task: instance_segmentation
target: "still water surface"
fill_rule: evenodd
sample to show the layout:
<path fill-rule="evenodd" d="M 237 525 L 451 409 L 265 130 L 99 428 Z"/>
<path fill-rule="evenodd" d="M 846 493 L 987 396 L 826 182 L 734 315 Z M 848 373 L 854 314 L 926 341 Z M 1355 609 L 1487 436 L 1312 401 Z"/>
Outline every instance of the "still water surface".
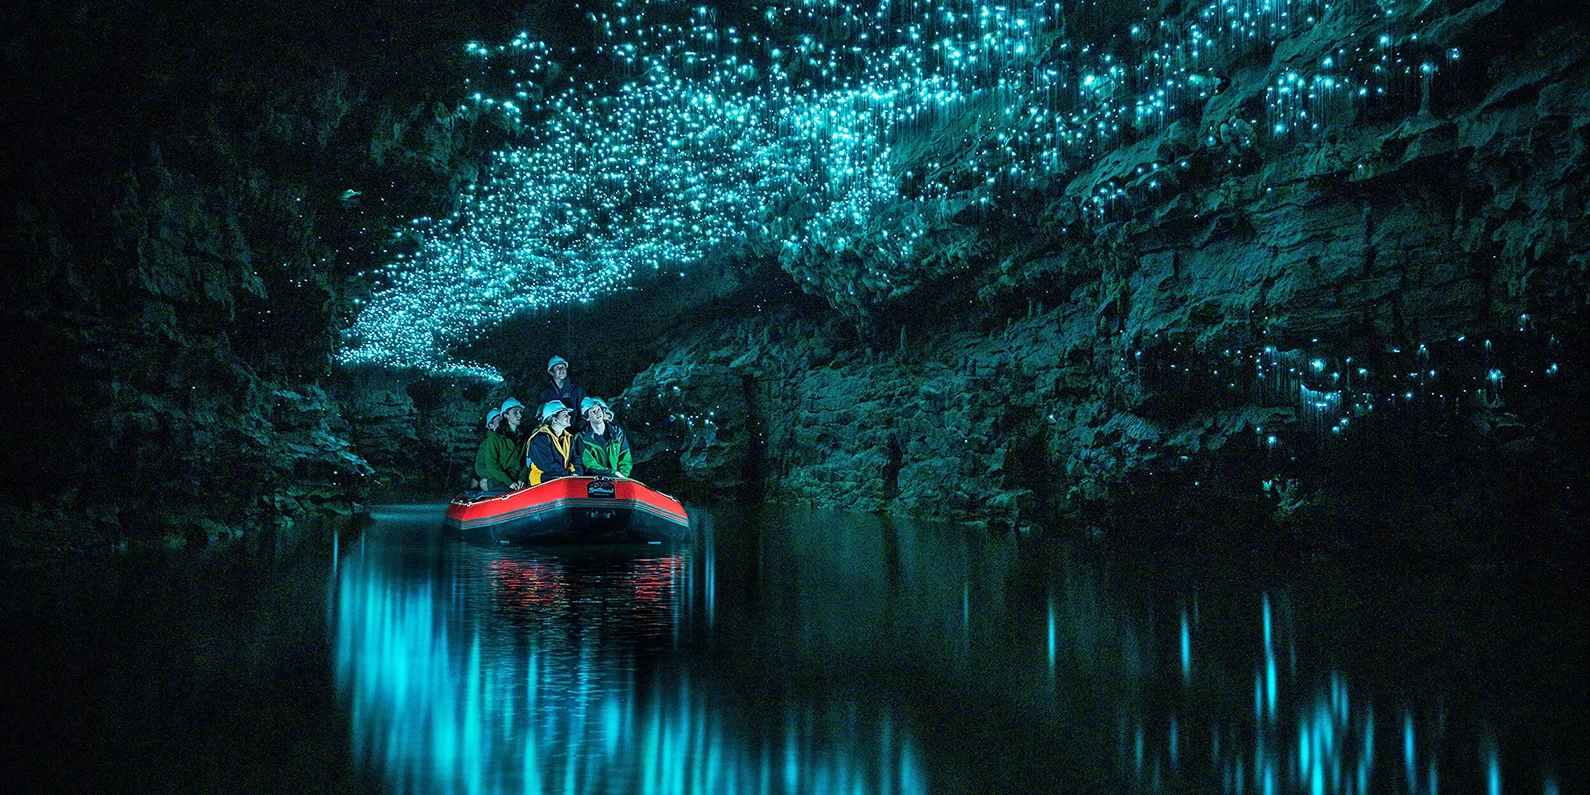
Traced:
<path fill-rule="evenodd" d="M 1584 586 L 1576 571 L 1390 573 L 1224 552 L 1164 554 L 1086 552 L 997 532 L 850 515 L 801 512 L 697 513 L 692 544 L 556 551 L 480 546 L 438 538 L 439 508 L 381 509 L 372 527 L 328 541 L 262 551 L 131 558 L 14 582 L 5 612 L 8 779 L 28 790 L 535 793 L 1317 792 L 1577 792 L 1590 691 L 1585 679 Z"/>

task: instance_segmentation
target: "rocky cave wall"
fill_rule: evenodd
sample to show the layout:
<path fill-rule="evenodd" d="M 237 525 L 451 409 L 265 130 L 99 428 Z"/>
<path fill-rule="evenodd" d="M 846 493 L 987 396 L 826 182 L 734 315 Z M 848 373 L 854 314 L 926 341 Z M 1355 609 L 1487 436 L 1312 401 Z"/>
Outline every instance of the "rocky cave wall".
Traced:
<path fill-rule="evenodd" d="M 719 322 L 687 324 L 626 392 L 620 413 L 660 470 L 721 490 L 745 473 L 771 496 L 829 507 L 899 510 L 1024 525 L 1070 514 L 1089 501 L 1131 501 L 1172 488 L 1179 512 L 1265 520 L 1325 512 L 1336 491 L 1355 506 L 1328 511 L 1338 524 L 1402 522 L 1449 540 L 1488 519 L 1533 517 L 1563 528 L 1582 507 L 1584 425 L 1572 408 L 1585 394 L 1579 368 L 1590 232 L 1585 223 L 1590 113 L 1590 46 L 1574 21 L 1523 4 L 1463 3 L 1430 24 L 1434 47 L 1461 47 L 1466 62 L 1458 84 L 1395 115 L 1362 117 L 1315 142 L 1228 135 L 1234 119 L 1255 118 L 1266 87 L 1295 64 L 1356 43 L 1352 26 L 1272 54 L 1268 62 L 1233 65 L 1232 83 L 1201 112 L 1004 206 L 976 212 L 978 193 L 950 197 L 965 209 L 931 234 L 957 263 L 870 283 L 853 253 L 778 261 L 795 283 L 825 299 L 830 311 L 750 311 L 758 297 L 713 304 Z M 847 249 L 865 251 L 884 242 L 862 237 Z M 978 146 L 939 146 L 977 158 Z M 752 245 L 743 257 L 774 259 Z"/>
<path fill-rule="evenodd" d="M 1401 103 L 1350 112 L 1321 137 L 1258 135 L 1268 91 L 1293 70 L 1340 50 L 1374 44 L 1363 5 L 1343 4 L 1308 37 L 1222 65 L 1226 85 L 1197 112 L 1075 169 L 1003 194 L 974 179 L 941 199 L 929 220 L 909 201 L 843 238 L 782 247 L 780 225 L 801 222 L 800 201 L 767 219 L 770 232 L 722 247 L 680 282 L 652 284 L 587 307 L 509 323 L 464 351 L 467 359 L 497 363 L 510 380 L 458 412 L 479 414 L 502 395 L 534 392 L 545 354 L 561 353 L 581 364 L 575 377 L 597 394 L 616 396 L 619 418 L 634 438 L 641 477 L 695 499 L 775 499 L 843 509 L 886 510 L 1022 526 L 1148 522 L 1169 533 L 1200 522 L 1248 529 L 1286 524 L 1358 536 L 1384 531 L 1472 550 L 1494 544 L 1496 526 L 1542 525 L 1564 532 L 1583 511 L 1586 425 L 1573 408 L 1584 398 L 1585 206 L 1590 49 L 1572 14 L 1551 5 L 1487 1 L 1418 4 L 1427 49 L 1463 52 L 1447 79 L 1405 85 Z M 901 144 L 900 174 L 997 172 L 1001 127 L 971 113 Z M 929 244 L 921 262 L 884 262 L 887 236 L 912 214 Z"/>
<path fill-rule="evenodd" d="M 0 548 L 21 554 L 162 539 L 201 541 L 348 513 L 367 493 L 376 472 L 356 453 L 331 361 L 342 329 L 366 294 L 391 228 L 411 216 L 437 211 L 478 154 L 500 143 L 502 131 L 436 104 L 462 82 L 457 53 L 433 46 L 436 37 L 460 41 L 486 24 L 474 8 L 419 14 L 401 4 L 346 8 L 288 1 L 260 13 L 238 4 L 168 3 L 149 6 L 70 0 L 9 5 L 0 13 L 5 104 L 0 251 L 13 270 L 0 288 L 0 333 L 10 371 L 1 388 L 7 415 L 0 438 Z"/>
<path fill-rule="evenodd" d="M 329 356 L 386 253 L 371 242 L 411 217 L 437 212 L 506 132 L 435 103 L 456 93 L 457 64 L 402 57 L 490 27 L 465 10 L 417 25 L 404 8 L 328 17 L 307 4 L 243 23 L 222 13 L 141 13 L 85 1 L 11 10 L 7 54 L 8 203 L 3 246 L 26 273 L 3 286 L 8 361 L 22 363 L 7 382 L 5 514 L 11 543 L 25 532 L 110 537 L 222 533 L 347 506 L 369 494 L 436 496 L 459 486 L 486 404 L 536 390 L 547 354 L 574 358 L 592 392 L 617 398 L 647 480 L 701 499 L 744 496 L 1027 525 L 1131 511 L 1135 501 L 1179 518 L 1199 514 L 1263 521 L 1328 514 L 1437 525 L 1527 514 L 1564 525 L 1583 513 L 1585 341 L 1587 45 L 1576 9 L 1550 2 L 1454 0 L 1389 4 L 1419 17 L 1426 50 L 1464 53 L 1439 81 L 1406 81 L 1399 102 L 1350 112 L 1322 136 L 1255 135 L 1277 81 L 1336 49 L 1368 46 L 1363 3 L 1343 3 L 1309 35 L 1217 65 L 1222 88 L 1191 116 L 1140 131 L 1115 151 L 1015 187 L 979 178 L 1005 164 L 1002 129 L 982 107 L 898 141 L 901 204 L 852 229 L 781 246 L 808 203 L 772 208 L 765 232 L 714 250 L 683 282 L 649 284 L 592 305 L 509 322 L 462 351 L 510 375 L 500 386 L 331 368 Z M 920 259 L 889 261 L 883 237 L 908 225 L 927 241 Z M 925 174 L 955 188 L 932 203 L 917 202 Z M 1156 10 L 1174 24 L 1190 3 Z"/>

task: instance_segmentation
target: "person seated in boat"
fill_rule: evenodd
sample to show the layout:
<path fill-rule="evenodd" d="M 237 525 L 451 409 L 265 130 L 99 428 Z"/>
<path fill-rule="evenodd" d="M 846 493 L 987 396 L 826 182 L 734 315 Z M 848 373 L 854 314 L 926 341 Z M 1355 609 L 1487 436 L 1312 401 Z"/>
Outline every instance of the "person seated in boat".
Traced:
<path fill-rule="evenodd" d="M 574 412 L 558 400 L 550 400 L 543 405 L 541 411 L 541 424 L 532 433 L 527 444 L 527 481 L 532 487 L 550 480 L 575 474 L 572 454 L 573 438 L 569 431 Z"/>
<path fill-rule="evenodd" d="M 525 487 L 525 470 L 516 433 L 522 421 L 524 409 L 522 404 L 514 398 L 507 398 L 497 411 L 497 427 L 492 427 L 489 414 L 486 436 L 477 452 L 475 471 L 484 491 L 516 490 Z"/>
<path fill-rule="evenodd" d="M 576 459 L 582 474 L 591 476 L 628 478 L 633 466 L 629 443 L 623 431 L 612 422 L 613 415 L 607 403 L 598 397 L 586 397 L 581 404 L 581 413 L 585 421 L 584 427 L 576 436 Z"/>
<path fill-rule="evenodd" d="M 543 389 L 538 398 L 538 406 L 556 400 L 562 402 L 572 413 L 578 411 L 587 395 L 583 389 L 568 378 L 569 362 L 560 356 L 553 356 L 548 360 L 547 371 L 553 383 Z M 573 432 L 579 431 L 582 424 L 577 416 L 573 426 Z"/>
<path fill-rule="evenodd" d="M 502 421 L 500 407 L 492 406 L 487 414 L 485 427 L 488 432 L 497 431 Z M 490 479 L 480 474 L 478 465 L 475 472 L 477 478 L 471 482 L 472 488 L 483 491 L 489 490 Z"/>

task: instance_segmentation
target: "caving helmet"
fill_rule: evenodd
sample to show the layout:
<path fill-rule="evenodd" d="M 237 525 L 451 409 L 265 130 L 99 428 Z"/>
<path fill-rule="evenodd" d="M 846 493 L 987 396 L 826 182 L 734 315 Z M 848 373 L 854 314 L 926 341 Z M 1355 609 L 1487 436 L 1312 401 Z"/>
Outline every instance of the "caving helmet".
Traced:
<path fill-rule="evenodd" d="M 606 411 L 610 410 L 608 404 L 602 398 L 591 396 L 593 397 L 587 397 L 581 401 L 580 408 L 580 412 L 581 416 L 585 416 L 591 408 L 599 406 Z"/>
<path fill-rule="evenodd" d="M 553 400 L 546 403 L 541 407 L 540 414 L 541 423 L 546 423 L 558 412 L 570 410 L 564 403 L 558 400 Z"/>

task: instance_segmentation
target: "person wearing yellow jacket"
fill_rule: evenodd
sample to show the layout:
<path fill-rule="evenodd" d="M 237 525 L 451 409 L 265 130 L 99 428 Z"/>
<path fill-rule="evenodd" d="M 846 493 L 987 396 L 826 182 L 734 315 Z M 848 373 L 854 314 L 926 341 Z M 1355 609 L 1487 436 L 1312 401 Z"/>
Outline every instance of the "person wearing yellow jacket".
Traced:
<path fill-rule="evenodd" d="M 569 432 L 573 411 L 557 399 L 545 403 L 541 409 L 541 425 L 535 429 L 527 441 L 528 485 L 534 486 L 550 480 L 575 474 L 572 456 L 573 438 Z"/>

